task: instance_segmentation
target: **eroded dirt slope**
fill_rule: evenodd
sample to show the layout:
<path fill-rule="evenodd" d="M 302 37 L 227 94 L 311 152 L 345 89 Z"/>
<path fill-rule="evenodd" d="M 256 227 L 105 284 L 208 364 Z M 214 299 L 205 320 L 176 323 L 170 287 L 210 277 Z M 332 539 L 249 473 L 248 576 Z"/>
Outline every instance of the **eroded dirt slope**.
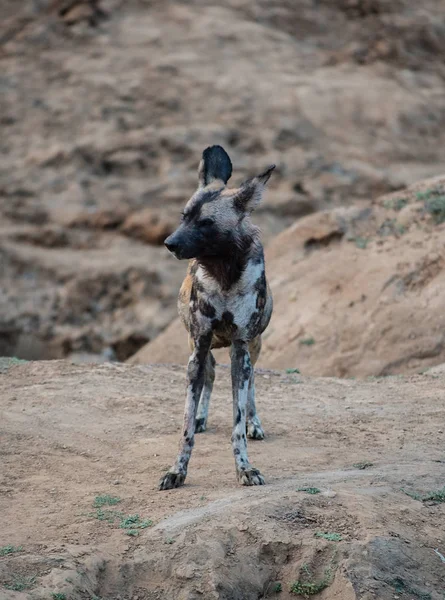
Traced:
<path fill-rule="evenodd" d="M 444 503 L 420 499 L 443 487 L 445 473 L 444 436 L 445 378 L 443 370 L 407 377 L 388 377 L 363 381 L 305 378 L 279 370 L 257 372 L 258 404 L 268 438 L 249 445 L 251 461 L 266 474 L 266 487 L 243 489 L 236 484 L 230 445 L 231 420 L 229 369 L 219 367 L 208 431 L 197 438 L 186 487 L 169 492 L 156 492 L 157 481 L 173 459 L 181 427 L 185 373 L 183 367 L 114 365 L 80 366 L 61 361 L 15 364 L 2 359 L 0 379 L 0 423 L 2 466 L 0 477 L 1 545 L 20 549 L 0 557 L 0 597 L 9 600 L 49 598 L 54 592 L 71 599 L 156 600 L 211 598 L 249 600 L 278 597 L 277 584 L 282 584 L 281 598 L 295 597 L 289 590 L 292 584 L 321 586 L 320 599 L 443 599 L 444 567 L 436 550 L 445 555 Z M 122 526 L 129 515 L 139 515 L 139 523 L 152 519 L 152 527 L 136 529 L 133 537 Z M 93 508 L 95 497 L 107 495 L 121 499 L 118 504 Z M 317 495 L 297 490 L 302 487 L 319 488 Z M 334 534 L 334 542 L 319 535 Z M 24 586 L 20 593 L 6 588 Z"/>
<path fill-rule="evenodd" d="M 365 204 L 319 212 L 301 219 L 273 239 L 266 248 L 266 268 L 274 298 L 274 311 L 271 322 L 263 337 L 264 341 L 259 365 L 270 368 L 299 368 L 303 374 L 343 377 L 413 373 L 445 361 L 445 315 L 442 307 L 445 294 L 445 198 L 444 177 L 440 177 L 419 183 L 399 192 L 381 197 L 371 205 Z M 187 336 L 181 323 L 177 319 L 152 342 L 143 348 L 129 360 L 134 363 L 171 362 L 186 363 L 188 356 Z M 217 360 L 228 362 L 227 351 L 216 351 Z"/>
<path fill-rule="evenodd" d="M 388 2 L 384 0 L 273 2 L 237 0 L 222 3 L 139 0 L 7 2 L 1 2 L 0 63 L 0 117 L 2 126 L 0 181 L 0 318 L 1 354 L 46 358 L 86 354 L 123 360 L 158 334 L 173 317 L 182 268 L 155 247 L 175 224 L 184 201 L 195 188 L 197 163 L 204 146 L 221 142 L 233 157 L 236 183 L 273 162 L 277 167 L 268 198 L 257 218 L 267 240 L 302 215 L 334 205 L 349 205 L 439 173 L 444 162 L 443 57 L 445 31 L 442 0 Z M 105 15 L 94 13 L 100 4 Z"/>

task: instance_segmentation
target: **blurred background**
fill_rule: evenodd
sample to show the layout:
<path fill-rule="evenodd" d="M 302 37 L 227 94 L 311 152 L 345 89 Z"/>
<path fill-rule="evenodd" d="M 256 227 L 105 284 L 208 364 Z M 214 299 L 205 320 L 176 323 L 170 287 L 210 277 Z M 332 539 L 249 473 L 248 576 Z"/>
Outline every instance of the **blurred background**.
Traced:
<path fill-rule="evenodd" d="M 188 341 L 176 319 L 176 296 L 187 265 L 170 257 L 162 242 L 175 227 L 182 207 L 197 186 L 196 170 L 203 148 L 220 143 L 232 157 L 235 185 L 272 163 L 278 165 L 256 218 L 266 244 L 268 274 L 275 297 L 275 314 L 264 340 L 262 367 L 299 369 L 306 374 L 356 377 L 414 372 L 445 361 L 445 176 L 445 1 L 439 0 L 229 0 L 222 2 L 197 0 L 1 0 L 0 5 L 0 355 L 29 359 L 68 358 L 75 361 L 185 362 Z"/>

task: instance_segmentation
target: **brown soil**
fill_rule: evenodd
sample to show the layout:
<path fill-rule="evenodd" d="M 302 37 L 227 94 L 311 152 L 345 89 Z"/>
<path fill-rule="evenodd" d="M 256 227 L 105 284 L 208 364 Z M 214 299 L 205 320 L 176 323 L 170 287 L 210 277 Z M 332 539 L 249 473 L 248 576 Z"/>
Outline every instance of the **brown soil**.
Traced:
<path fill-rule="evenodd" d="M 445 293 L 445 225 L 426 207 L 430 199 L 445 198 L 444 177 L 403 189 L 442 172 L 445 159 L 445 93 L 443 0 L 299 0 L 232 0 L 222 3 L 199 0 L 4 0 L 0 4 L 0 148 L 0 355 L 37 359 L 71 359 L 25 363 L 0 358 L 0 600 L 250 600 L 297 597 L 289 591 L 318 592 L 321 600 L 444 600 L 444 506 L 431 492 L 444 489 L 444 367 L 415 373 L 445 361 L 443 298 Z M 231 418 L 229 369 L 219 365 L 208 431 L 198 437 L 185 488 L 158 493 L 157 481 L 173 460 L 182 424 L 185 366 L 117 364 L 109 360 L 186 363 L 186 336 L 176 321 L 176 297 L 186 265 L 169 257 L 161 245 L 196 185 L 196 169 L 203 147 L 222 143 L 234 161 L 234 185 L 270 163 L 278 164 L 265 201 L 255 215 L 267 245 L 268 272 L 275 298 L 275 314 L 265 339 L 261 365 L 292 371 L 258 370 L 258 403 L 267 438 L 249 445 L 251 460 L 265 474 L 267 486 L 247 489 L 237 486 L 230 446 Z M 407 376 L 348 379 L 310 379 L 306 375 L 373 376 L 393 373 Z M 119 526 L 128 515 L 137 515 L 149 527 L 129 530 Z M 119 496 L 116 506 L 92 507 L 97 495 Z M 316 495 L 298 489 L 319 487 Z M 102 365 L 72 364 L 100 360 Z"/>
<path fill-rule="evenodd" d="M 251 460 L 267 476 L 265 488 L 241 488 L 236 484 L 230 446 L 231 420 L 229 369 L 219 366 L 208 431 L 198 437 L 186 486 L 166 493 L 156 491 L 157 480 L 172 461 L 181 427 L 185 373 L 183 367 L 114 365 L 80 366 L 58 361 L 18 364 L 3 359 L 0 392 L 2 467 L 0 483 L 1 544 L 22 547 L 20 551 L 0 557 L 0 598 L 10 600 L 22 598 L 47 599 L 54 593 L 65 594 L 67 599 L 152 600 L 213 598 L 246 600 L 272 597 L 291 598 L 289 587 L 296 581 L 317 584 L 324 580 L 328 587 L 318 596 L 327 599 L 443 599 L 444 565 L 435 549 L 445 554 L 444 520 L 445 503 L 415 499 L 407 493 L 423 495 L 443 487 L 445 473 L 444 436 L 445 378 L 443 368 L 420 376 L 378 378 L 365 381 L 301 378 L 298 374 L 260 370 L 257 375 L 259 407 L 268 438 L 249 444 Z M 95 518 L 94 498 L 104 493 L 121 498 L 120 504 L 102 508 L 153 520 L 153 525 L 132 538 L 120 527 L 118 518 L 112 523 Z M 31 588 L 20 593 L 3 588 L 18 581 L 30 582 Z M 330 541 L 315 536 L 319 533 L 338 533 L 341 541 Z M 319 495 L 296 490 L 301 487 L 319 487 Z M 282 583 L 282 594 L 274 593 L 276 582 Z"/>
<path fill-rule="evenodd" d="M 266 200 L 256 216 L 267 242 L 297 218 L 320 209 L 370 200 L 379 195 L 441 172 L 445 158 L 443 1 L 387 0 L 295 1 L 233 0 L 223 3 L 144 0 L 36 0 L 32 2 L 3 1 L 0 6 L 1 105 L 0 232 L 0 353 L 28 358 L 125 359 L 157 336 L 174 317 L 176 295 L 184 269 L 157 246 L 178 219 L 180 208 L 196 187 L 196 167 L 204 146 L 220 142 L 234 159 L 234 184 L 272 162 L 278 165 Z"/>

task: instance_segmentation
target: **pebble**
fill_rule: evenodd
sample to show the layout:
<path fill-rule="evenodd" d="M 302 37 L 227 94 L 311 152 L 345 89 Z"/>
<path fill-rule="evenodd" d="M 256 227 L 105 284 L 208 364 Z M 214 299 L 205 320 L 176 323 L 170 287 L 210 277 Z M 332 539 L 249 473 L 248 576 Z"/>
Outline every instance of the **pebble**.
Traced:
<path fill-rule="evenodd" d="M 331 490 L 326 490 L 328 491 L 322 492 L 322 495 L 329 498 L 333 498 L 337 496 L 337 493 L 335 491 Z"/>

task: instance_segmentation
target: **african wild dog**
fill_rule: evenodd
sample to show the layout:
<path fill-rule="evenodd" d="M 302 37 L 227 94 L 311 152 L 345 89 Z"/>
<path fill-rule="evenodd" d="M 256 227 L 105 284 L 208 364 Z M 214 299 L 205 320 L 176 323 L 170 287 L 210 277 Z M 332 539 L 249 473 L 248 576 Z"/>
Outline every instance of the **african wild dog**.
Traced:
<path fill-rule="evenodd" d="M 256 410 L 253 366 L 258 358 L 261 347 L 261 335 L 269 323 L 272 311 L 272 298 L 266 279 L 263 249 L 259 237 L 259 230 L 251 223 L 250 214 L 259 203 L 265 186 L 275 165 L 270 166 L 264 173 L 247 181 L 238 189 L 227 189 L 226 185 L 232 173 L 232 165 L 229 157 L 221 146 L 211 146 L 204 151 L 198 170 L 199 186 L 182 213 L 182 222 L 176 231 L 164 241 L 168 250 L 179 259 L 190 259 L 188 271 L 180 291 L 178 305 L 180 316 L 189 334 L 189 341 L 192 352 L 188 365 L 188 382 L 183 431 L 179 453 L 175 463 L 160 481 L 160 490 L 178 487 L 184 483 L 193 446 L 195 432 L 205 432 L 210 398 L 213 386 L 215 361 L 210 349 L 230 346 L 234 423 L 232 443 L 238 481 L 244 485 L 263 485 L 264 479 L 260 472 L 248 462 L 246 434 L 253 439 L 263 439 L 264 433 Z"/>

